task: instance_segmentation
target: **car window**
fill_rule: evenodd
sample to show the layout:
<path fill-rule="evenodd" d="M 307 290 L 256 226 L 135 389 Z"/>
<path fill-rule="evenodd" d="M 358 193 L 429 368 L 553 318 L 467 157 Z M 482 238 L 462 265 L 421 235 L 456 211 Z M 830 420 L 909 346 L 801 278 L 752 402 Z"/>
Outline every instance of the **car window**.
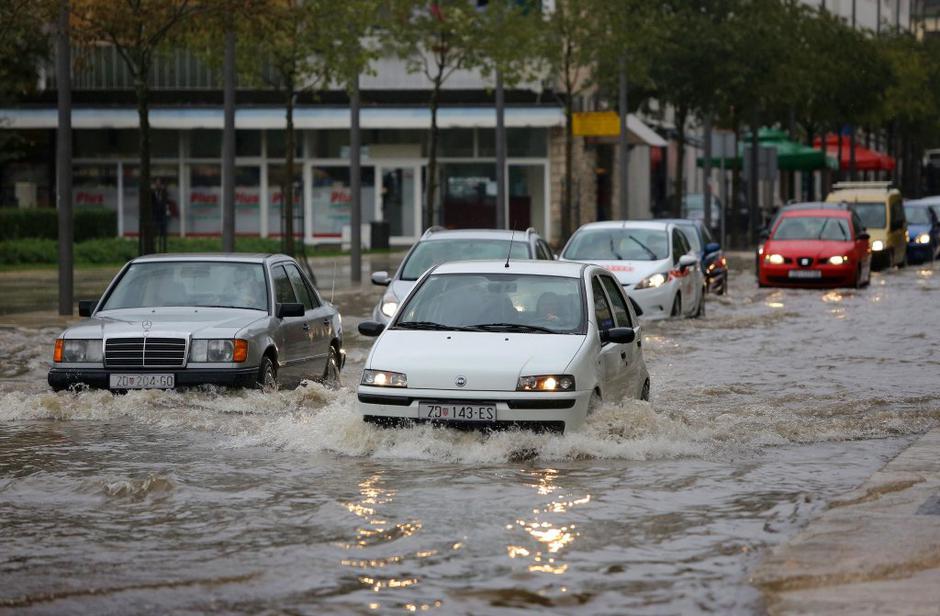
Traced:
<path fill-rule="evenodd" d="M 854 236 L 857 238 L 859 234 L 863 233 L 865 230 L 858 215 L 853 212 L 851 218 L 854 232 Z"/>
<path fill-rule="evenodd" d="M 615 326 L 613 314 L 601 285 L 597 277 L 592 278 L 592 289 L 594 306 L 598 329 L 603 330 L 609 329 Z"/>
<path fill-rule="evenodd" d="M 715 242 L 708 228 L 703 226 L 701 229 L 702 231 L 703 240 L 706 244 Z"/>
<path fill-rule="evenodd" d="M 891 230 L 898 230 L 903 228 L 906 222 L 904 214 L 904 210 L 900 202 L 896 201 L 891 203 Z"/>
<path fill-rule="evenodd" d="M 693 251 L 697 252 L 701 252 L 703 249 L 697 229 L 697 228 L 691 225 L 681 225 L 680 229 L 684 239 L 685 239 Z"/>
<path fill-rule="evenodd" d="M 611 303 L 617 327 L 634 327 L 629 315 L 629 311 L 621 291 L 620 285 L 608 276 L 602 276 L 600 279 L 606 291 Z"/>
<path fill-rule="evenodd" d="M 886 207 L 884 203 L 880 202 L 849 202 L 849 208 L 857 214 L 866 228 L 871 229 L 882 229 L 886 227 Z"/>
<path fill-rule="evenodd" d="M 297 299 L 292 286 L 283 266 L 278 265 L 272 268 L 272 272 L 274 287 L 276 301 L 279 303 L 297 303 Z"/>
<path fill-rule="evenodd" d="M 590 261 L 605 260 L 655 261 L 668 258 L 668 247 L 669 239 L 667 233 L 661 229 L 637 228 L 588 228 L 577 231 L 566 246 L 563 255 L 565 259 Z"/>
<path fill-rule="evenodd" d="M 393 327 L 397 329 L 461 329 L 487 331 L 492 328 L 529 333 L 540 333 L 545 329 L 550 333 L 567 334 L 584 333 L 586 322 L 581 278 L 528 274 L 505 274 L 487 273 L 445 274 L 433 273 L 420 285 L 398 311 Z"/>
<path fill-rule="evenodd" d="M 684 235 L 677 229 L 673 229 L 672 237 L 673 239 L 673 260 L 674 264 L 677 264 L 681 256 L 689 252 L 688 244 L 685 240 Z"/>
<path fill-rule="evenodd" d="M 259 263 L 238 263 L 214 261 L 174 261 L 133 263 L 128 267 L 106 299 L 102 310 L 148 307 L 160 307 L 171 306 L 237 308 L 268 311 L 268 293 L 263 266 Z"/>
<path fill-rule="evenodd" d="M 553 256 L 550 249 L 544 241 L 540 240 L 537 243 L 537 249 L 539 258 L 547 260 L 553 260 Z"/>
<path fill-rule="evenodd" d="M 296 296 L 308 311 L 316 306 L 309 290 L 305 284 L 301 274 L 295 265 L 291 264 L 285 266 L 287 274 Z"/>
<path fill-rule="evenodd" d="M 818 240 L 849 241 L 851 237 L 847 223 L 844 218 L 840 218 L 817 216 L 792 216 L 782 219 L 772 236 L 774 240 Z"/>
<path fill-rule="evenodd" d="M 441 263 L 457 261 L 495 259 L 505 259 L 510 252 L 510 239 L 430 239 L 418 243 L 407 257 L 402 266 L 401 280 L 410 281 L 416 280 L 429 269 Z M 511 259 L 532 259 L 529 245 L 524 238 L 516 238 L 511 245 Z"/>
<path fill-rule="evenodd" d="M 906 220 L 911 224 L 920 225 L 927 225 L 931 224 L 930 210 L 926 207 L 910 205 L 904 207 Z"/>

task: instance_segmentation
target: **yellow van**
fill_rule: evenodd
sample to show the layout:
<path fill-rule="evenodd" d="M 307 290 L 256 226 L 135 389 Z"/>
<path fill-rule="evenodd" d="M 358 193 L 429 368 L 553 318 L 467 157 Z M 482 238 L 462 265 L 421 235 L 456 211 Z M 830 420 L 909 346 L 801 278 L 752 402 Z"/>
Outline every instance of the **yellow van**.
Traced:
<path fill-rule="evenodd" d="M 901 193 L 888 182 L 841 182 L 833 185 L 833 189 L 826 198 L 827 203 L 844 203 L 858 215 L 870 236 L 870 245 L 872 252 L 872 268 L 882 268 L 892 266 L 904 267 L 907 263 L 907 254 L 908 232 Z"/>

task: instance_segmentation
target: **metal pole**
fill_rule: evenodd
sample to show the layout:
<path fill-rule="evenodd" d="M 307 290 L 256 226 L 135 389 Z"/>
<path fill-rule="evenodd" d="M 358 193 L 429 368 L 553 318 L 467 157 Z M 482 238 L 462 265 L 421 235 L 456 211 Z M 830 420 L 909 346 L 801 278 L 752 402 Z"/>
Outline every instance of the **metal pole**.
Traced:
<path fill-rule="evenodd" d="M 351 228 L 350 232 L 351 268 L 351 281 L 357 283 L 361 281 L 361 249 L 362 245 L 361 230 L 361 162 L 360 107 L 359 77 L 357 73 L 351 84 L 350 99 L 350 189 L 352 194 L 351 205 Z M 376 182 L 380 182 L 380 178 L 376 178 Z"/>
<path fill-rule="evenodd" d="M 69 20 L 70 12 L 68 0 L 61 0 L 59 4 L 58 23 L 56 35 L 56 70 L 58 109 L 57 147 L 56 154 L 56 199 L 58 211 L 58 276 L 59 280 L 58 301 L 59 315 L 73 315 L 73 236 L 72 175 L 71 77 L 70 72 L 71 65 Z"/>
<path fill-rule="evenodd" d="M 222 195 L 222 237 L 223 251 L 232 253 L 235 249 L 235 206 L 234 202 L 235 182 L 235 33 L 229 16 L 229 22 L 224 37 L 224 60 L 223 64 L 224 96 L 224 124 L 222 153 L 223 163 L 222 174 L 223 178 Z"/>
<path fill-rule="evenodd" d="M 751 130 L 751 138 L 750 165 L 748 181 L 749 205 L 749 223 L 748 233 L 749 245 L 754 245 L 756 238 L 756 230 L 759 223 L 759 184 L 759 122 L 757 113 L 755 112 L 753 118 Z"/>
<path fill-rule="evenodd" d="M 620 130 L 618 141 L 618 152 L 619 156 L 618 167 L 619 199 L 619 211 L 614 219 L 630 219 L 629 204 L 629 159 L 628 126 L 628 87 L 626 63 L 626 59 L 622 54 L 619 61 L 619 95 L 618 99 Z"/>
<path fill-rule="evenodd" d="M 704 180 L 703 184 L 704 202 L 704 220 L 706 228 L 711 230 L 712 224 L 712 191 L 710 182 L 712 169 L 712 121 L 711 114 L 709 113 L 705 116 L 704 129 L 704 151 L 703 172 Z"/>
<path fill-rule="evenodd" d="M 726 232 L 727 199 L 727 180 L 725 172 L 726 137 L 722 137 L 722 151 L 720 159 L 720 203 L 719 207 L 720 219 L 720 238 L 721 246 L 725 247 L 727 243 Z"/>
<path fill-rule="evenodd" d="M 496 89 L 495 93 L 496 113 L 496 175 L 497 189 L 496 212 L 496 228 L 501 229 L 509 228 L 507 218 L 506 185 L 506 138 L 504 120 L 504 110 L 505 104 L 502 71 L 496 70 Z"/>

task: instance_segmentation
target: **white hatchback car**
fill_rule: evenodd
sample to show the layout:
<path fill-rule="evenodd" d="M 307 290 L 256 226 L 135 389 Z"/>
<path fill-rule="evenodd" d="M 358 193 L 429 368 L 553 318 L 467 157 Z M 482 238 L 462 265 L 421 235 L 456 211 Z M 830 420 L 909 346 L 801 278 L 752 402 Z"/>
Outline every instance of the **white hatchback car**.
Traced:
<path fill-rule="evenodd" d="M 578 229 L 569 240 L 561 255 L 561 260 L 587 262 L 603 266 L 615 274 L 630 298 L 638 304 L 643 315 L 655 317 L 703 316 L 705 309 L 706 283 L 699 260 L 684 232 L 675 223 L 654 221 L 611 221 L 586 224 Z"/>
<path fill-rule="evenodd" d="M 600 400 L 616 402 L 625 398 L 649 399 L 650 378 L 644 361 L 636 316 L 619 283 L 607 270 L 593 265 L 547 261 L 496 261 L 450 262 L 430 269 L 418 282 L 387 327 L 375 320 L 359 324 L 360 334 L 378 337 L 368 358 L 358 390 L 359 409 L 367 422 L 395 425 L 404 421 L 435 422 L 458 426 L 483 427 L 515 426 L 559 432 L 581 426 L 593 405 Z"/>

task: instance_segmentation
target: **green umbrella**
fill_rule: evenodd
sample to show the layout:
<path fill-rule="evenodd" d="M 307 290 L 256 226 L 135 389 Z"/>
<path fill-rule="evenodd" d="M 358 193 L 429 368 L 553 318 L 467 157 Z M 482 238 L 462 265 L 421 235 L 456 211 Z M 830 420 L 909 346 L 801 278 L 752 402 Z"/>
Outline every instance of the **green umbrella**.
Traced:
<path fill-rule="evenodd" d="M 778 169 L 784 171 L 813 171 L 826 168 L 838 169 L 838 162 L 823 151 L 789 140 L 785 131 L 763 128 L 758 131 L 758 141 L 761 146 L 774 147 L 777 151 Z M 741 168 L 745 144 L 750 142 L 750 135 L 744 135 L 738 145 L 738 156 L 724 159 L 725 168 L 737 169 Z M 712 167 L 719 167 L 722 162 L 721 157 L 713 157 L 712 162 Z M 696 162 L 700 168 L 704 165 L 704 157 L 699 157 Z"/>

